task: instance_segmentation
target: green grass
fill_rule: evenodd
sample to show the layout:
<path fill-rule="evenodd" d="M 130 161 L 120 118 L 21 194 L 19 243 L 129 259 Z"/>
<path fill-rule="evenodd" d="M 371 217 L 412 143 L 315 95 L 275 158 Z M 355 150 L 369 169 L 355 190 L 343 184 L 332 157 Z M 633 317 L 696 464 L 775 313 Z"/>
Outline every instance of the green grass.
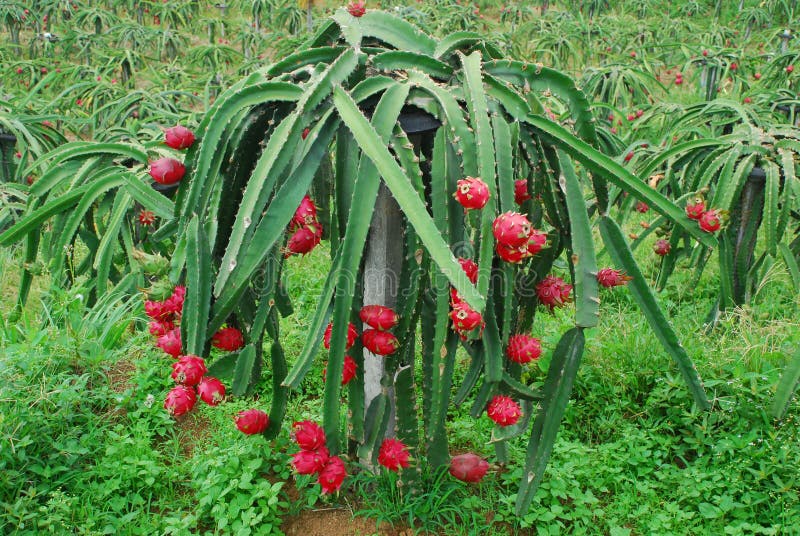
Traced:
<path fill-rule="evenodd" d="M 479 486 L 468 486 L 440 474 L 425 474 L 422 497 L 405 492 L 390 475 L 352 477 L 341 497 L 322 498 L 310 478 L 293 478 L 288 463 L 293 447 L 286 432 L 273 441 L 243 437 L 232 425 L 232 415 L 244 408 L 269 406 L 269 373 L 258 389 L 258 399 L 232 400 L 214 409 L 201 405 L 179 424 L 168 417 L 160 406 L 169 385 L 170 361 L 154 348 L 141 323 L 130 323 L 141 302 L 117 297 L 86 311 L 78 290 L 45 294 L 41 311 L 27 313 L 17 325 L 5 325 L 0 336 L 0 432 L 5 447 L 0 453 L 0 532 L 9 533 L 154 534 L 275 533 L 282 517 L 324 502 L 331 506 L 357 503 L 356 511 L 395 523 L 452 534 L 517 534 L 792 534 L 800 524 L 797 471 L 800 461 L 800 425 L 796 400 L 782 422 L 772 422 L 767 413 L 780 372 L 799 341 L 793 314 L 798 304 L 783 275 L 774 277 L 750 307 L 729 312 L 715 331 L 705 334 L 701 321 L 715 294 L 713 266 L 696 285 L 685 272 L 677 272 L 660 298 L 705 381 L 715 409 L 709 413 L 696 413 L 676 370 L 653 336 L 624 288 L 604 293 L 601 324 L 590 332 L 585 360 L 543 483 L 529 512 L 519 519 L 512 513 L 525 445 L 521 439 L 510 443 L 511 464 L 495 468 Z M 289 358 L 301 349 L 321 285 L 327 252 L 320 248 L 308 257 L 292 259 L 287 267 L 288 287 L 296 314 L 281 321 Z M 469 418 L 470 400 L 449 412 L 449 431 L 452 451 L 472 450 L 494 461 L 490 420 Z M 322 355 L 300 390 L 290 397 L 288 421 L 319 417 Z M 535 329 L 548 353 L 571 318 L 567 310 L 539 315 Z M 535 366 L 528 373 L 529 382 L 544 377 Z M 291 502 L 286 492 L 291 486 L 299 490 Z"/>

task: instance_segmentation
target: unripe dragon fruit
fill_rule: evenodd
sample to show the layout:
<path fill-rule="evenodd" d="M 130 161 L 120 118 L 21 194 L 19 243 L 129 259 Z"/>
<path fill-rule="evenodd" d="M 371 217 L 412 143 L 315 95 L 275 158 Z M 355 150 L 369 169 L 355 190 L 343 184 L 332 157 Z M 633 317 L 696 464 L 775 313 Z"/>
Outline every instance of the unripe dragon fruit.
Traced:
<path fill-rule="evenodd" d="M 626 285 L 628 281 L 632 280 L 632 277 L 625 274 L 621 271 L 609 268 L 604 268 L 599 270 L 598 271 L 596 277 L 599 284 L 605 288 L 609 288 Z"/>
<path fill-rule="evenodd" d="M 515 181 L 515 188 L 514 192 L 515 196 L 515 204 L 522 205 L 523 203 L 532 198 L 528 192 L 528 183 L 527 179 L 520 179 Z"/>
<path fill-rule="evenodd" d="M 320 484 L 323 494 L 328 494 L 339 490 L 347 474 L 344 462 L 337 456 L 330 457 L 325 465 L 319 473 L 318 478 L 318 483 Z"/>
<path fill-rule="evenodd" d="M 509 426 L 515 424 L 519 419 L 521 415 L 521 408 L 512 398 L 502 395 L 495 395 L 487 407 L 487 416 L 500 426 Z"/>
<path fill-rule="evenodd" d="M 165 144 L 174 149 L 181 150 L 188 148 L 194 143 L 195 137 L 192 131 L 185 127 L 179 125 L 174 127 L 170 128 L 165 131 Z"/>
<path fill-rule="evenodd" d="M 353 323 L 348 323 L 347 338 L 346 349 L 349 350 L 353 345 L 357 339 L 359 334 L 356 327 Z M 326 349 L 330 349 L 330 342 L 332 331 L 332 323 L 329 323 L 324 333 L 323 340 L 323 344 Z"/>
<path fill-rule="evenodd" d="M 454 196 L 459 203 L 467 210 L 474 209 L 480 209 L 484 207 L 488 201 L 490 196 L 488 185 L 478 177 L 467 177 L 457 182 L 457 188 Z"/>
<path fill-rule="evenodd" d="M 482 315 L 473 309 L 465 302 L 462 302 L 453 304 L 450 317 L 453 322 L 453 329 L 460 332 L 469 332 L 481 326 L 483 322 Z"/>
<path fill-rule="evenodd" d="M 695 220 L 699 220 L 706 211 L 706 206 L 705 201 L 703 197 L 697 196 L 691 201 L 686 205 L 685 210 L 687 216 L 691 219 Z"/>
<path fill-rule="evenodd" d="M 380 305 L 367 305 L 362 307 L 359 313 L 361 320 L 373 328 L 383 331 L 393 328 L 399 322 L 399 317 L 393 309 Z"/>
<path fill-rule="evenodd" d="M 315 474 L 321 471 L 326 465 L 330 456 L 327 447 L 321 447 L 316 450 L 301 450 L 293 455 L 292 465 L 298 474 L 305 475 Z"/>
<path fill-rule="evenodd" d="M 366 329 L 361 335 L 363 346 L 369 351 L 374 354 L 384 356 L 393 354 L 399 346 L 399 342 L 395 336 L 389 332 L 372 329 Z"/>
<path fill-rule="evenodd" d="M 174 329 L 166 333 L 158 338 L 156 345 L 166 353 L 177 359 L 181 353 L 182 343 L 181 339 L 180 328 L 174 328 Z"/>
<path fill-rule="evenodd" d="M 488 462 L 480 457 L 473 453 L 467 453 L 455 456 L 451 460 L 449 472 L 453 477 L 464 482 L 472 483 L 476 483 L 482 480 L 488 470 L 489 466 Z"/>
<path fill-rule="evenodd" d="M 164 408 L 172 415 L 176 417 L 182 416 L 193 408 L 196 403 L 197 398 L 194 389 L 180 385 L 173 388 L 167 395 L 164 404 Z"/>
<path fill-rule="evenodd" d="M 173 158 L 164 157 L 152 162 L 150 168 L 149 173 L 154 180 L 160 184 L 169 185 L 179 182 L 183 177 L 185 173 L 185 166 L 179 161 Z"/>
<path fill-rule="evenodd" d="M 308 225 L 317 223 L 317 208 L 311 197 L 307 195 L 302 199 L 300 204 L 296 210 L 291 222 L 291 228 L 294 229 Z"/>
<path fill-rule="evenodd" d="M 670 253 L 671 245 L 669 241 L 665 239 L 658 239 L 655 243 L 653 247 L 654 252 L 658 255 L 663 257 Z"/>
<path fill-rule="evenodd" d="M 197 391 L 201 400 L 210 406 L 216 406 L 225 398 L 225 387 L 223 383 L 215 377 L 205 376 L 200 381 L 197 386 Z"/>
<path fill-rule="evenodd" d="M 231 352 L 240 349 L 244 344 L 243 336 L 240 330 L 234 327 L 230 326 L 228 327 L 222 328 L 213 335 L 212 340 L 212 345 L 215 347 L 224 351 Z"/>
<path fill-rule="evenodd" d="M 239 412 L 235 418 L 235 422 L 238 429 L 245 434 L 252 435 L 262 433 L 267 427 L 269 423 L 268 415 L 263 411 L 256 409 L 252 409 Z"/>
<path fill-rule="evenodd" d="M 171 375 L 172 379 L 177 383 L 189 386 L 194 386 L 198 384 L 207 371 L 204 359 L 197 356 L 189 354 L 180 357 L 173 365 L 173 371 Z"/>
<path fill-rule="evenodd" d="M 566 284 L 560 277 L 549 275 L 536 285 L 536 290 L 539 302 L 547 306 L 551 311 L 555 308 L 564 306 L 571 301 L 570 293 L 572 289 L 572 285 Z"/>
<path fill-rule="evenodd" d="M 307 420 L 305 421 L 293 422 L 291 436 L 301 449 L 306 450 L 316 450 L 325 446 L 326 442 L 326 437 L 322 428 L 317 423 Z"/>
<path fill-rule="evenodd" d="M 523 334 L 518 334 L 510 337 L 508 343 L 506 350 L 506 355 L 510 360 L 520 364 L 525 364 L 530 362 L 539 358 L 542 352 L 541 342 L 539 339 Z"/>
<path fill-rule="evenodd" d="M 511 247 L 522 247 L 528 240 L 531 228 L 531 224 L 525 215 L 515 212 L 507 212 L 498 216 L 493 223 L 493 234 L 498 243 Z"/>

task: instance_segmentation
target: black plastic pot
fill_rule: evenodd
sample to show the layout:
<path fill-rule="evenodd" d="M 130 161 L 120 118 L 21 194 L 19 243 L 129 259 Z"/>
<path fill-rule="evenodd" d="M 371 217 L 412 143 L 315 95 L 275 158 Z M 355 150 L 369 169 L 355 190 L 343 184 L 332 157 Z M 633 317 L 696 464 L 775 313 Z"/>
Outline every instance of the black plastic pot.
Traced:
<path fill-rule="evenodd" d="M 160 193 L 169 199 L 173 199 L 180 185 L 180 182 L 172 184 L 167 185 L 158 183 L 154 181 L 151 183 L 151 187 L 156 191 Z"/>
<path fill-rule="evenodd" d="M 748 272 L 755 259 L 755 248 L 757 240 L 758 230 L 762 222 L 765 192 L 766 174 L 763 168 L 754 166 L 743 187 L 739 199 L 738 209 L 733 212 L 728 230 L 728 237 L 732 245 L 733 265 L 732 298 L 735 305 L 742 305 L 746 302 L 752 289 L 748 288 Z"/>
<path fill-rule="evenodd" d="M 16 164 L 14 156 L 17 138 L 12 134 L 0 132 L 0 183 L 10 182 L 13 178 L 16 170 Z"/>

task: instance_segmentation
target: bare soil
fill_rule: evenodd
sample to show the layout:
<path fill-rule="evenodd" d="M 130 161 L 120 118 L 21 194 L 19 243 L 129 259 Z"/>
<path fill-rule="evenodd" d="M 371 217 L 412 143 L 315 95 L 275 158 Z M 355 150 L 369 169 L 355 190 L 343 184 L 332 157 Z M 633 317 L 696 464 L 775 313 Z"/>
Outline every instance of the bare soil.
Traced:
<path fill-rule="evenodd" d="M 318 510 L 306 510 L 297 515 L 285 520 L 281 528 L 287 536 L 412 536 L 413 531 L 406 529 L 395 529 L 387 524 L 378 525 L 374 520 L 353 516 L 349 510 L 329 508 Z"/>

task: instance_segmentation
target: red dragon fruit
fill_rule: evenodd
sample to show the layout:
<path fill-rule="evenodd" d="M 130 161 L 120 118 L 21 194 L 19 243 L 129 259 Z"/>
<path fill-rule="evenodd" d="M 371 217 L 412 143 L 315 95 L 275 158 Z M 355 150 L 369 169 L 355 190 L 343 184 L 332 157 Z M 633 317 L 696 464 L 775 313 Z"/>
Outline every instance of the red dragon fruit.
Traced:
<path fill-rule="evenodd" d="M 487 407 L 487 414 L 491 420 L 501 426 L 507 426 L 515 424 L 519 419 L 521 415 L 521 408 L 512 398 L 502 395 L 495 395 Z"/>
<path fill-rule="evenodd" d="M 706 210 L 706 206 L 704 198 L 700 196 L 697 196 L 686 205 L 685 210 L 687 216 L 691 219 L 696 220 L 700 220 L 702 216 Z"/>
<path fill-rule="evenodd" d="M 309 475 L 319 473 L 326 465 L 330 456 L 327 447 L 321 447 L 316 450 L 301 450 L 293 455 L 292 465 L 299 475 Z"/>
<path fill-rule="evenodd" d="M 355 361 L 352 357 L 346 355 L 344 359 L 342 377 L 341 385 L 343 386 L 348 384 L 356 376 L 357 370 L 357 365 Z"/>
<path fill-rule="evenodd" d="M 669 241 L 665 239 L 658 239 L 655 243 L 653 247 L 654 252 L 658 255 L 663 257 L 670 253 L 671 245 Z"/>
<path fill-rule="evenodd" d="M 168 311 L 174 315 L 181 316 L 185 297 L 186 288 L 182 286 L 175 286 L 171 295 L 163 303 L 163 307 Z"/>
<path fill-rule="evenodd" d="M 399 342 L 395 336 L 389 332 L 372 329 L 368 329 L 363 332 L 361 337 L 363 345 L 367 350 L 374 354 L 384 356 L 393 354 L 399 346 Z"/>
<path fill-rule="evenodd" d="M 547 234 L 532 227 L 530 233 L 528 240 L 525 245 L 526 256 L 533 256 L 539 253 L 543 248 L 547 241 Z"/>
<path fill-rule="evenodd" d="M 711 233 L 718 231 L 721 228 L 723 215 L 721 211 L 717 209 L 710 209 L 703 213 L 699 221 L 699 225 L 702 230 L 706 232 Z"/>
<path fill-rule="evenodd" d="M 197 386 L 197 392 L 202 401 L 211 406 L 216 406 L 225 398 L 225 387 L 223 383 L 215 377 L 205 376 L 200 381 Z"/>
<path fill-rule="evenodd" d="M 539 358 L 542 352 L 541 342 L 539 339 L 523 334 L 518 334 L 510 337 L 508 343 L 506 350 L 506 355 L 510 360 L 520 364 L 525 364 L 530 362 Z"/>
<path fill-rule="evenodd" d="M 522 205 L 523 203 L 532 198 L 528 192 L 528 183 L 527 179 L 520 179 L 515 181 L 515 188 L 514 192 L 515 198 L 515 204 Z"/>
<path fill-rule="evenodd" d="M 307 195 L 302 199 L 300 204 L 296 210 L 291 222 L 291 228 L 294 229 L 307 225 L 317 223 L 317 208 L 311 197 Z"/>
<path fill-rule="evenodd" d="M 164 404 L 164 408 L 173 416 L 178 417 L 183 415 L 192 409 L 196 403 L 197 398 L 194 390 L 188 387 L 182 385 L 178 385 L 171 390 L 167 395 Z"/>
<path fill-rule="evenodd" d="M 479 267 L 473 260 L 465 258 L 459 258 L 458 261 L 468 278 L 473 284 L 477 284 Z M 450 289 L 452 303 L 460 303 L 462 300 L 455 288 Z"/>
<path fill-rule="evenodd" d="M 479 266 L 472 259 L 464 258 L 459 258 L 458 261 L 468 278 L 473 284 L 477 284 Z"/>
<path fill-rule="evenodd" d="M 216 332 L 212 338 L 212 345 L 215 347 L 224 351 L 231 352 L 240 349 L 244 344 L 243 336 L 240 330 L 230 326 L 223 328 Z"/>
<path fill-rule="evenodd" d="M 349 350 L 354 344 L 358 337 L 358 332 L 355 325 L 352 323 L 348 324 L 346 349 Z M 326 349 L 330 349 L 330 343 L 332 331 L 332 323 L 329 323 L 324 333 L 323 340 L 323 344 Z"/>
<path fill-rule="evenodd" d="M 383 331 L 393 328 L 399 322 L 399 317 L 393 309 L 380 305 L 366 305 L 361 308 L 359 315 L 361 320 L 373 328 Z"/>
<path fill-rule="evenodd" d="M 490 196 L 488 185 L 478 177 L 467 177 L 457 182 L 457 188 L 454 196 L 459 203 L 467 210 L 474 209 L 480 209 L 484 207 L 488 201 Z"/>
<path fill-rule="evenodd" d="M 531 228 L 531 224 L 525 215 L 515 212 L 506 212 L 497 217 L 493 223 L 493 233 L 498 243 L 511 247 L 521 247 L 527 242 Z"/>
<path fill-rule="evenodd" d="M 179 125 L 174 127 L 170 128 L 165 131 L 165 144 L 174 149 L 181 150 L 188 148 L 194 143 L 195 139 L 194 133 L 192 131 L 185 127 Z"/>
<path fill-rule="evenodd" d="M 549 275 L 537 284 L 536 290 L 539 302 L 545 305 L 552 310 L 555 308 L 564 306 L 571 301 L 570 293 L 572 289 L 572 285 L 566 284 L 560 277 Z"/>
<path fill-rule="evenodd" d="M 166 353 L 177 359 L 181 352 L 182 343 L 181 339 L 180 328 L 174 328 L 174 329 L 166 333 L 158 338 L 156 345 Z"/>
<path fill-rule="evenodd" d="M 462 302 L 453 304 L 450 317 L 453 322 L 453 329 L 460 332 L 469 332 L 482 325 L 483 321 L 481 314 L 474 310 L 465 302 Z"/>
<path fill-rule="evenodd" d="M 305 421 L 293 422 L 291 436 L 301 449 L 306 450 L 316 450 L 326 445 L 326 437 L 322 428 L 317 423 L 307 420 Z"/>
<path fill-rule="evenodd" d="M 346 355 L 344 359 L 341 383 L 342 387 L 346 385 L 356 376 L 357 370 L 357 365 L 355 361 L 352 357 Z M 323 383 L 326 379 L 327 371 L 327 366 L 323 371 Z"/>
<path fill-rule="evenodd" d="M 239 430 L 245 434 L 252 435 L 262 433 L 267 427 L 269 423 L 269 416 L 264 412 L 257 409 L 251 409 L 239 412 L 235 418 L 236 425 Z"/>
<path fill-rule="evenodd" d="M 185 173 L 185 166 L 179 161 L 173 158 L 164 157 L 152 162 L 150 168 L 149 173 L 154 180 L 160 184 L 169 185 L 179 182 L 183 177 Z"/>
<path fill-rule="evenodd" d="M 323 494 L 329 494 L 339 490 L 347 474 L 344 462 L 337 456 L 330 457 L 325 465 L 319 473 L 318 478 L 318 483 L 320 484 Z"/>
<path fill-rule="evenodd" d="M 171 322 L 174 314 L 170 307 L 163 302 L 147 300 L 144 305 L 145 314 L 153 320 L 163 322 Z"/>
<path fill-rule="evenodd" d="M 598 271 L 596 277 L 599 284 L 605 288 L 609 288 L 626 285 L 628 281 L 632 280 L 632 277 L 625 274 L 621 271 L 609 268 L 604 268 L 599 270 Z"/>
<path fill-rule="evenodd" d="M 354 17 L 359 18 L 365 14 L 366 10 L 366 2 L 362 0 L 354 1 L 347 5 L 347 11 Z"/>
<path fill-rule="evenodd" d="M 522 247 L 518 247 L 508 246 L 498 242 L 496 245 L 496 252 L 499 258 L 506 262 L 514 264 L 520 263 L 528 256 L 526 248 Z"/>
<path fill-rule="evenodd" d="M 379 450 L 378 463 L 391 471 L 399 472 L 400 468 L 405 468 L 409 467 L 409 454 L 407 446 L 400 440 L 392 438 L 386 438 L 383 442 Z"/>
<path fill-rule="evenodd" d="M 175 325 L 170 321 L 163 321 L 153 320 L 149 322 L 149 333 L 155 337 L 159 337 L 164 335 L 171 330 L 175 329 Z"/>
<path fill-rule="evenodd" d="M 198 384 L 207 371 L 204 359 L 197 356 L 189 354 L 180 357 L 173 365 L 173 371 L 171 375 L 172 379 L 177 383 L 189 386 L 194 386 Z"/>
<path fill-rule="evenodd" d="M 449 472 L 453 477 L 464 482 L 473 483 L 480 482 L 488 471 L 489 465 L 485 460 L 473 453 L 467 453 L 455 456 L 451 460 Z"/>
<path fill-rule="evenodd" d="M 303 226 L 294 231 L 287 243 L 284 254 L 287 258 L 292 255 L 305 255 L 314 249 L 320 243 L 322 227 L 317 223 Z"/>

